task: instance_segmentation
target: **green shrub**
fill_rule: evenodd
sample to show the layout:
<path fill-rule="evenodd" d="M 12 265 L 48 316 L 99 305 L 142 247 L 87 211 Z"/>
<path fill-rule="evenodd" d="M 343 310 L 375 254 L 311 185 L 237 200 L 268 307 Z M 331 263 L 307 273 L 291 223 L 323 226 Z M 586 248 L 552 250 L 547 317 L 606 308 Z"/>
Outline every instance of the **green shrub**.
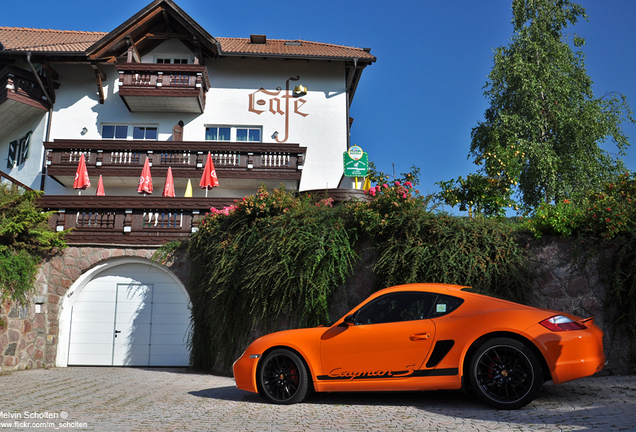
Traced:
<path fill-rule="evenodd" d="M 201 229 L 191 239 L 188 250 L 193 264 L 191 279 L 192 314 L 194 326 L 191 338 L 192 362 L 194 367 L 211 370 L 227 368 L 240 349 L 246 345 L 257 324 L 259 333 L 275 329 L 283 323 L 296 326 L 313 326 L 329 322 L 328 308 L 331 293 L 344 282 L 357 255 L 353 247 L 357 238 L 357 231 L 348 221 L 345 207 L 332 207 L 329 199 L 316 201 L 309 197 L 297 198 L 279 188 L 270 194 L 262 187 L 256 195 L 245 199 L 226 211 L 212 211 L 205 219 Z"/>
<path fill-rule="evenodd" d="M 55 250 L 65 248 L 64 237 L 64 232 L 56 232 L 50 229 L 48 221 L 54 212 L 43 212 L 36 206 L 36 200 L 43 193 L 39 191 L 23 191 L 16 187 L 5 183 L 0 185 L 0 300 L 4 300 L 9 298 L 20 302 L 25 301 L 28 295 L 33 289 L 33 283 L 40 263 L 43 257 Z"/>
<path fill-rule="evenodd" d="M 557 235 L 563 237 L 580 234 L 595 236 L 607 239 L 611 239 L 619 235 L 636 231 L 636 179 L 635 174 L 622 174 L 616 182 L 606 184 L 602 191 L 590 193 L 574 202 L 567 200 L 553 204 L 541 203 L 535 210 L 531 218 L 523 219 L 522 226 L 539 238 L 543 235 Z"/>

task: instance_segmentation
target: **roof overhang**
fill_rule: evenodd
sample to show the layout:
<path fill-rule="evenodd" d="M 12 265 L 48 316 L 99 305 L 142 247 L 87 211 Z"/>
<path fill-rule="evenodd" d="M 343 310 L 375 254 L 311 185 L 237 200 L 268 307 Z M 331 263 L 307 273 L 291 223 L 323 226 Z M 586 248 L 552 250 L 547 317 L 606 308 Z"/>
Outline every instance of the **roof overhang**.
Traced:
<path fill-rule="evenodd" d="M 89 60 L 113 62 L 119 57 L 124 55 L 132 44 L 141 56 L 146 54 L 168 39 L 179 39 L 183 44 L 194 52 L 201 49 L 201 56 L 216 58 L 220 52 L 220 46 L 217 40 L 213 37 L 171 0 L 155 0 L 147 6 L 87 49 L 86 54 Z"/>

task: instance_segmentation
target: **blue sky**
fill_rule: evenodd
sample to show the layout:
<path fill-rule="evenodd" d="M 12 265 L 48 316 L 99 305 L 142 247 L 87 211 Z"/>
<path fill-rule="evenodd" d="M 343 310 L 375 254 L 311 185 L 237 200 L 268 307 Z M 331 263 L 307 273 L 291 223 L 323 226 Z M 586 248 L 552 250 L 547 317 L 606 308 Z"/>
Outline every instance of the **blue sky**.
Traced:
<path fill-rule="evenodd" d="M 487 103 L 483 95 L 483 86 L 492 67 L 492 50 L 508 43 L 512 33 L 511 0 L 404 0 L 396 2 L 360 0 L 291 1 L 215 0 L 176 0 L 177 4 L 212 35 L 220 37 L 247 37 L 251 34 L 264 34 L 273 39 L 300 39 L 360 47 L 369 47 L 378 60 L 364 72 L 352 105 L 351 115 L 355 119 L 352 130 L 352 142 L 363 148 L 380 169 L 390 174 L 407 172 L 413 164 L 422 169 L 420 190 L 424 193 L 438 191 L 435 182 L 463 176 L 477 169 L 467 158 L 471 130 L 483 116 Z M 615 90 L 626 95 L 632 108 L 636 109 L 636 0 L 579 0 L 589 15 L 589 22 L 581 22 L 567 31 L 585 38 L 586 66 L 596 97 Z M 103 3 L 72 0 L 23 0 L 0 18 L 0 25 L 9 26 L 94 31 L 110 31 L 148 4 L 150 0 L 113 0 Z M 636 148 L 630 148 L 625 159 L 629 170 L 636 170 Z M 636 125 L 628 124 L 623 126 L 633 144 L 636 139 Z"/>

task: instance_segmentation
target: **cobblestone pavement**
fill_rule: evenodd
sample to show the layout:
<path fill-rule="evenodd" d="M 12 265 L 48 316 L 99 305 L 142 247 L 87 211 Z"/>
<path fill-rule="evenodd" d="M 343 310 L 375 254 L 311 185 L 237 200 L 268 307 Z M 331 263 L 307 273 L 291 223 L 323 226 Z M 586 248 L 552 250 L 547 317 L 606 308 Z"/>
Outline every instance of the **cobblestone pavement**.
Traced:
<path fill-rule="evenodd" d="M 636 429 L 636 376 L 620 376 L 587 378 L 556 386 L 547 382 L 538 399 L 523 409 L 515 411 L 499 411 L 491 409 L 462 393 L 449 391 L 394 393 L 314 394 L 303 404 L 284 406 L 268 404 L 257 395 L 236 389 L 232 378 L 196 373 L 183 369 L 85 367 L 71 367 L 13 372 L 0 376 L 0 430 L 171 431 L 175 430 L 218 431 L 496 431 L 504 430 L 561 431 L 604 431 Z"/>

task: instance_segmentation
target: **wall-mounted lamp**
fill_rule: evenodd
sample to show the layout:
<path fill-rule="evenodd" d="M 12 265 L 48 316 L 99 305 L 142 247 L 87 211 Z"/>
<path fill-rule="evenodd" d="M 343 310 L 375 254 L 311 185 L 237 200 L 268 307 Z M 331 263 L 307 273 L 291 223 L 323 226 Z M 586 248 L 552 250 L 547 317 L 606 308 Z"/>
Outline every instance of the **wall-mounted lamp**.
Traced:
<path fill-rule="evenodd" d="M 88 132 L 88 129 L 85 127 L 83 127 L 81 131 L 81 135 L 83 136 L 84 135 Z"/>
<path fill-rule="evenodd" d="M 306 87 L 301 84 L 300 84 L 294 88 L 293 95 L 294 97 L 298 97 L 306 95 L 308 90 L 307 91 L 307 87 Z"/>

